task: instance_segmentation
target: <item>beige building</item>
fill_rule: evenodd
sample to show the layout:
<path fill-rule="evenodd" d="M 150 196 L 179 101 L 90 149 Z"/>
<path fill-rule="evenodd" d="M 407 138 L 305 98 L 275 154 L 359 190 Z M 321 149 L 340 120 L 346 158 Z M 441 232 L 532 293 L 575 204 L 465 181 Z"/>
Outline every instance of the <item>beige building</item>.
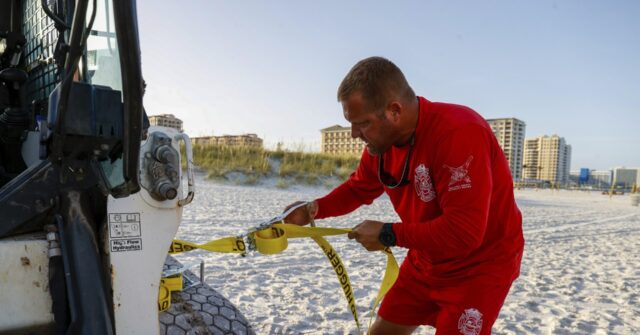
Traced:
<path fill-rule="evenodd" d="M 176 129 L 181 132 L 183 132 L 183 121 L 177 118 L 172 114 L 163 114 L 157 115 L 149 116 L 150 125 L 160 126 L 172 128 Z"/>
<path fill-rule="evenodd" d="M 522 170 L 524 150 L 525 129 L 526 127 L 525 122 L 515 118 L 500 118 L 496 119 L 487 119 L 487 121 L 491 127 L 497 139 L 499 144 L 503 151 L 508 161 L 512 177 L 514 180 L 518 180 L 522 178 Z"/>
<path fill-rule="evenodd" d="M 351 137 L 351 127 L 344 127 L 336 125 L 321 130 L 321 152 L 332 154 L 349 154 L 360 155 L 365 147 L 365 143 L 361 139 Z"/>
<path fill-rule="evenodd" d="M 201 137 L 195 137 L 191 138 L 193 145 L 210 145 L 233 146 L 263 147 L 263 140 L 255 134 L 249 133 L 250 134 L 234 135 L 211 136 Z"/>
<path fill-rule="evenodd" d="M 550 136 L 545 135 L 525 140 L 524 148 L 523 171 L 522 175 L 524 179 L 534 179 L 546 181 L 553 183 L 566 184 L 569 180 L 569 175 L 571 156 L 571 146 L 566 143 L 565 139 L 556 135 Z"/>

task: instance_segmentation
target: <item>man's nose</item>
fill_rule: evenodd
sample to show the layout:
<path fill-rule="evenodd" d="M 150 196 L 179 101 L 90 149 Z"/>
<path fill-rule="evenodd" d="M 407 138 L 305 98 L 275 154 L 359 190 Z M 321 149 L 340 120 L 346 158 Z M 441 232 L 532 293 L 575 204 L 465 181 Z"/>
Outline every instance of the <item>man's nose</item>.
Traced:
<path fill-rule="evenodd" d="M 352 138 L 359 138 L 361 135 L 360 131 L 357 127 L 353 126 L 351 128 L 351 134 Z"/>

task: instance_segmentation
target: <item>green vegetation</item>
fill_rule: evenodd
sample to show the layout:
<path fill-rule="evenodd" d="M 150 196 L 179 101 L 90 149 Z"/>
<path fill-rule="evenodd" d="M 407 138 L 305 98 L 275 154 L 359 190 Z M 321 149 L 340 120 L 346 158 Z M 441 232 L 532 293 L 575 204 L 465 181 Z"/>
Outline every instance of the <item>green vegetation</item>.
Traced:
<path fill-rule="evenodd" d="M 207 171 L 210 178 L 215 178 L 222 177 L 231 172 L 240 172 L 249 176 L 260 175 L 266 176 L 270 171 L 270 166 L 268 158 L 268 152 L 259 148 L 215 146 L 207 146 L 197 145 L 193 147 L 194 164 Z"/>
<path fill-rule="evenodd" d="M 242 176 L 240 183 L 245 184 L 256 184 L 264 177 L 278 177 L 277 187 L 286 188 L 291 184 L 327 185 L 326 179 L 335 179 L 339 182 L 346 180 L 359 162 L 359 158 L 352 155 L 333 155 L 285 151 L 272 151 L 259 148 L 219 146 L 209 146 L 195 145 L 193 149 L 195 165 L 206 171 L 210 178 L 228 179 L 235 173 Z"/>

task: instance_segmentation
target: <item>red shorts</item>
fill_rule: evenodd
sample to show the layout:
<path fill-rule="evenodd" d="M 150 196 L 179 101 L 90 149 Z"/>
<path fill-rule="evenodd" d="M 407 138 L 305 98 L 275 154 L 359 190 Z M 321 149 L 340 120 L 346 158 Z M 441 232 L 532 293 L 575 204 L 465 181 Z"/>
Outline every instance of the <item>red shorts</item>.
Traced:
<path fill-rule="evenodd" d="M 431 285 L 419 278 L 411 262 L 405 260 L 401 266 L 400 273 L 396 282 L 386 295 L 381 304 L 378 314 L 383 320 L 403 325 L 428 325 L 436 327 L 436 334 L 490 335 L 492 326 L 497 317 L 511 286 L 511 280 L 504 284 L 496 283 L 496 276 L 489 276 L 477 275 L 468 279 L 461 280 L 445 285 Z"/>

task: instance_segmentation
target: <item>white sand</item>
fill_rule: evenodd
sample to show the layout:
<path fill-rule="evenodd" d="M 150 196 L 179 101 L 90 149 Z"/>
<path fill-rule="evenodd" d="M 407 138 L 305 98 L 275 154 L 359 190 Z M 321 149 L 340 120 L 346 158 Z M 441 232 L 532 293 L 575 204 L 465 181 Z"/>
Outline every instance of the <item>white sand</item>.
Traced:
<path fill-rule="evenodd" d="M 520 278 L 516 281 L 493 329 L 493 334 L 640 334 L 640 208 L 631 206 L 628 195 L 610 197 L 595 193 L 539 190 L 516 191 L 516 197 L 523 213 L 526 246 Z M 177 257 L 186 261 L 201 258 L 206 261 L 207 283 L 227 297 L 243 312 L 258 334 L 280 333 L 293 334 L 342 334 L 355 333 L 355 326 L 334 273 L 324 255 L 311 239 L 290 241 L 290 246 L 284 253 L 272 256 L 259 255 L 245 258 L 229 254 L 218 254 L 196 251 Z M 214 184 L 199 177 L 195 201 L 186 208 L 183 221 L 177 237 L 199 243 L 243 232 L 246 228 L 280 213 L 284 206 L 294 201 L 311 199 L 326 194 L 328 190 L 320 188 L 297 188 L 293 190 L 282 190 L 271 187 L 246 187 Z M 369 306 L 376 294 L 386 260 L 381 253 L 370 253 L 343 236 L 328 238 L 344 260 L 353 284 L 361 320 L 367 325 Z M 345 217 L 317 221 L 320 226 L 351 227 L 365 219 L 392 221 L 397 219 L 388 200 L 384 198 Z M 434 334 L 433 328 L 421 327 L 415 334 Z M 403 249 L 396 248 L 394 252 L 400 262 L 405 255 Z"/>

